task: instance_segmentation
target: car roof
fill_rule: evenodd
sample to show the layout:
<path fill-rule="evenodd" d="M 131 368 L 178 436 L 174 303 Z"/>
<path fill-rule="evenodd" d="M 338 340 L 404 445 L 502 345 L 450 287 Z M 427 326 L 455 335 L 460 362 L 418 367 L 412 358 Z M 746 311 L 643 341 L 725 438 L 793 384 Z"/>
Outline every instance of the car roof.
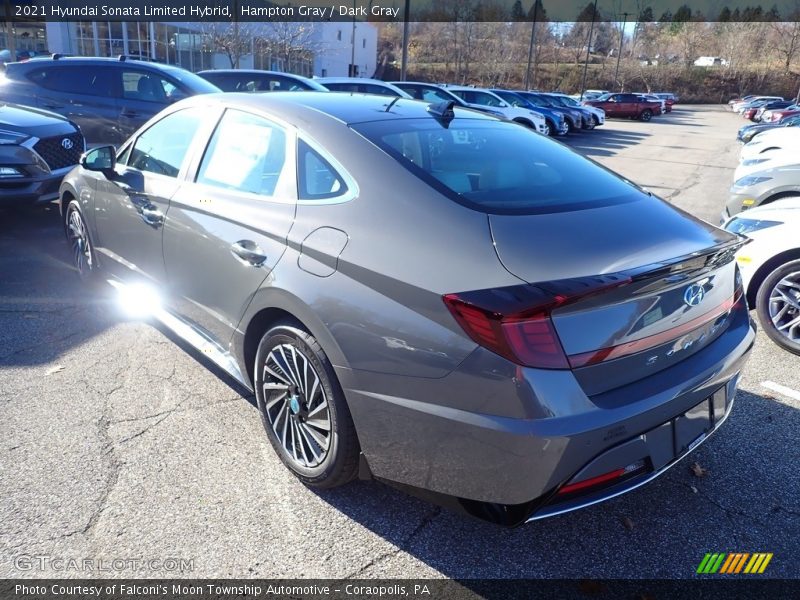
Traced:
<path fill-rule="evenodd" d="M 185 106 L 213 102 L 229 107 L 240 108 L 246 110 L 263 110 L 287 122 L 294 123 L 301 122 L 308 124 L 317 121 L 322 114 L 344 124 L 397 119 L 423 119 L 434 118 L 428 111 L 429 103 L 412 99 L 355 93 L 322 94 L 311 91 L 296 91 L 294 92 L 274 92 L 267 94 L 233 93 L 219 93 L 193 96 L 172 106 Z M 462 116 L 466 118 L 486 120 L 499 120 L 489 115 L 455 106 L 456 117 Z"/>
<path fill-rule="evenodd" d="M 232 74 L 253 75 L 276 75 L 305 80 L 310 79 L 299 75 L 285 72 L 277 71 L 253 69 L 210 69 L 197 72 L 198 75 L 204 75 L 223 74 L 228 75 Z"/>
<path fill-rule="evenodd" d="M 150 69 L 168 72 L 173 71 L 185 71 L 185 69 L 175 65 L 169 65 L 161 63 L 133 58 L 125 57 L 124 59 L 117 57 L 82 57 L 74 56 L 53 58 L 52 56 L 39 58 L 35 61 L 29 61 L 10 63 L 8 66 L 14 65 L 19 67 L 27 65 L 34 66 L 38 68 L 48 64 L 55 65 L 65 65 L 76 64 L 84 66 L 93 66 L 114 64 L 123 65 L 128 65 L 132 64 L 138 67 L 150 68 Z"/>
<path fill-rule="evenodd" d="M 315 77 L 314 80 L 324 84 L 325 82 L 334 83 L 367 83 L 387 86 L 391 86 L 391 84 L 385 81 L 376 79 L 369 78 L 347 77 Z"/>

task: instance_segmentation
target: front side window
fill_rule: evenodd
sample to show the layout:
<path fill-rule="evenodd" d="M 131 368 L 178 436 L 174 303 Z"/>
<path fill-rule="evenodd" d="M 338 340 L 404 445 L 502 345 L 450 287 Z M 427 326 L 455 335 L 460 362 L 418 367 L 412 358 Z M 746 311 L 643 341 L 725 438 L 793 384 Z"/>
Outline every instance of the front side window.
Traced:
<path fill-rule="evenodd" d="M 468 102 L 481 105 L 493 107 L 501 106 L 502 102 L 499 98 L 491 94 L 483 92 L 469 90 L 464 92 L 462 97 Z"/>
<path fill-rule="evenodd" d="M 304 200 L 318 200 L 332 198 L 343 195 L 347 189 L 342 177 L 329 162 L 307 144 L 301 140 L 298 145 L 298 183 L 299 199 Z"/>
<path fill-rule="evenodd" d="M 183 163 L 194 138 L 204 118 L 204 109 L 199 107 L 185 109 L 172 113 L 157 122 L 139 136 L 134 143 L 128 161 L 128 166 L 138 170 L 176 178 Z"/>
<path fill-rule="evenodd" d="M 593 208 L 635 200 L 644 197 L 635 186 L 575 152 L 512 123 L 457 117 L 446 127 L 434 119 L 411 119 L 362 123 L 350 126 L 398 161 L 403 167 L 452 199 L 481 212 L 504 214 L 532 214 Z"/>
<path fill-rule="evenodd" d="M 286 135 L 283 129 L 260 116 L 228 108 L 218 124 L 203 157 L 196 180 L 199 183 L 230 190 L 256 194 L 269 197 L 274 196 L 278 183 L 286 165 Z"/>
<path fill-rule="evenodd" d="M 124 99 L 165 104 L 184 98 L 186 94 L 172 82 L 156 74 L 143 71 L 132 70 L 122 72 L 122 95 Z"/>

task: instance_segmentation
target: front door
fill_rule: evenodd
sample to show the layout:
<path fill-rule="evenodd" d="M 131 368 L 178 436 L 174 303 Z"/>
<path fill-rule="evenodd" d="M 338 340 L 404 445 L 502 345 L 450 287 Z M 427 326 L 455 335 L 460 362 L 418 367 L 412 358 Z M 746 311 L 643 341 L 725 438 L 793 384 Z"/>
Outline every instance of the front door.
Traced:
<path fill-rule="evenodd" d="M 123 152 L 114 171 L 97 181 L 95 208 L 95 220 L 97 232 L 96 249 L 105 265 L 119 276 L 128 279 L 134 276 L 158 283 L 165 282 L 165 274 L 162 247 L 162 233 L 167 217 L 170 199 L 181 185 L 180 177 L 194 139 L 202 125 L 208 109 L 196 107 L 174 111 L 149 127 Z"/>
<path fill-rule="evenodd" d="M 294 132 L 259 115 L 235 109 L 227 109 L 217 124 L 204 152 L 197 155 L 190 170 L 192 182 L 184 185 L 172 199 L 164 237 L 164 253 L 169 285 L 178 303 L 177 311 L 189 319 L 224 349 L 253 295 L 280 259 L 286 248 L 286 238 L 294 220 L 296 205 L 296 187 L 294 154 L 295 140 Z"/>

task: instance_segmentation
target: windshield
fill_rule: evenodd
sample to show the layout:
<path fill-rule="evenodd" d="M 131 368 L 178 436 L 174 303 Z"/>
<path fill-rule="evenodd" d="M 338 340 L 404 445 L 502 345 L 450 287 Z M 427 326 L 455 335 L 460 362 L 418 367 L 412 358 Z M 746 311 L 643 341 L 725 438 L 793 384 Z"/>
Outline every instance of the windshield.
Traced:
<path fill-rule="evenodd" d="M 433 118 L 390 120 L 352 124 L 352 128 L 398 161 L 401 165 L 439 191 L 460 203 L 479 211 L 496 214 L 529 214 L 586 209 L 635 200 L 642 197 L 642 193 L 632 184 L 566 147 L 513 123 L 457 117 L 446 126 Z"/>

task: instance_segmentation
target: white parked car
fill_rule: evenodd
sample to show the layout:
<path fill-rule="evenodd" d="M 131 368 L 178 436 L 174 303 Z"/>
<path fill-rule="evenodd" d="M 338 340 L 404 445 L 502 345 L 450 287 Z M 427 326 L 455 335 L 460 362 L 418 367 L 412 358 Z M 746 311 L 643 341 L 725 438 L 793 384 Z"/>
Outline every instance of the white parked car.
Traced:
<path fill-rule="evenodd" d="M 446 89 L 471 105 L 479 107 L 489 107 L 501 113 L 508 119 L 527 126 L 544 135 L 549 135 L 549 128 L 545 118 L 542 114 L 526 108 L 512 106 L 496 94 L 488 90 L 464 86 L 445 85 Z"/>
<path fill-rule="evenodd" d="M 752 241 L 738 250 L 736 257 L 741 272 L 749 306 L 755 309 L 759 320 L 765 332 L 776 344 L 793 353 L 800 354 L 800 234 L 800 196 L 782 199 L 747 211 L 731 218 L 723 225 L 726 230 L 748 237 Z"/>
<path fill-rule="evenodd" d="M 413 98 L 410 95 L 393 85 L 387 82 L 375 79 L 351 77 L 322 77 L 313 79 L 331 91 L 336 92 L 362 93 L 388 96 L 392 97 Z"/>
<path fill-rule="evenodd" d="M 792 127 L 779 127 L 781 128 L 771 129 L 758 134 L 749 142 L 742 146 L 740 154 L 740 162 L 755 158 L 764 153 L 785 150 L 795 152 L 800 151 L 800 130 Z"/>

